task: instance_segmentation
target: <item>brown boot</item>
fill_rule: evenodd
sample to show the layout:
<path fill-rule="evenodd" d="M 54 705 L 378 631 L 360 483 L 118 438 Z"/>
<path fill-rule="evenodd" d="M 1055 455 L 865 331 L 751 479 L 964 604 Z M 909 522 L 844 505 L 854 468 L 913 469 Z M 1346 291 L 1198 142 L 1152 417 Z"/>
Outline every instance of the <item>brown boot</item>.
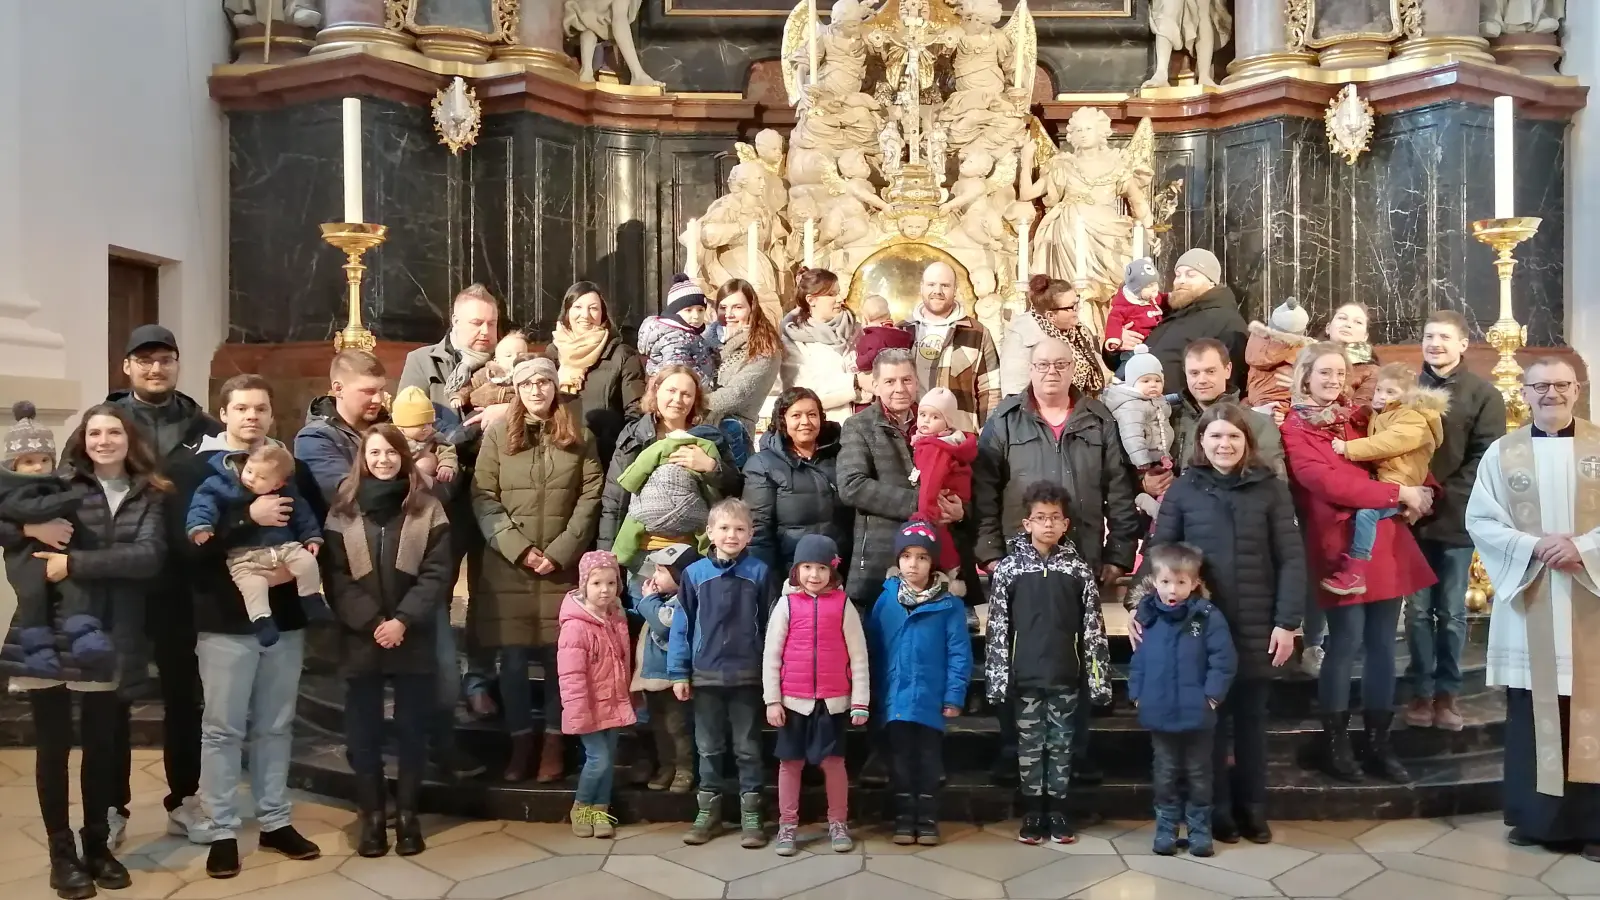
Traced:
<path fill-rule="evenodd" d="M 1435 715 L 1434 702 L 1426 697 L 1414 697 L 1404 711 L 1403 718 L 1408 727 L 1421 728 L 1427 728 L 1435 726 Z"/>
<path fill-rule="evenodd" d="M 539 755 L 539 762 L 535 779 L 537 783 L 546 784 L 561 780 L 563 775 L 565 744 L 561 733 L 546 730 L 544 734 L 542 745 Z"/>
<path fill-rule="evenodd" d="M 503 780 L 509 783 L 518 783 L 528 780 L 533 763 L 534 749 L 534 735 L 530 732 L 511 736 L 512 751 L 509 762 L 503 776 Z"/>
<path fill-rule="evenodd" d="M 1445 694 L 1438 694 L 1433 701 L 1433 717 L 1435 727 L 1452 732 L 1459 732 L 1463 730 L 1464 724 L 1463 718 L 1456 707 L 1456 699 L 1453 695 Z"/>

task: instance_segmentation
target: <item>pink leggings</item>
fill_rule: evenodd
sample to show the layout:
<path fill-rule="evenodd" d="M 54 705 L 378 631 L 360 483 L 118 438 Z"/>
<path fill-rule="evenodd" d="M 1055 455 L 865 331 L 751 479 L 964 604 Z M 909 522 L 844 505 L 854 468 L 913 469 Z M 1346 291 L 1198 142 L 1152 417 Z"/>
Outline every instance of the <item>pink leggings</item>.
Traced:
<path fill-rule="evenodd" d="M 843 756 L 831 756 L 823 759 L 820 767 L 824 773 L 827 799 L 827 815 L 829 822 L 846 822 L 848 818 L 848 783 Z M 782 760 L 779 766 L 778 792 L 779 798 L 780 824 L 793 825 L 799 823 L 799 808 L 804 760 Z"/>

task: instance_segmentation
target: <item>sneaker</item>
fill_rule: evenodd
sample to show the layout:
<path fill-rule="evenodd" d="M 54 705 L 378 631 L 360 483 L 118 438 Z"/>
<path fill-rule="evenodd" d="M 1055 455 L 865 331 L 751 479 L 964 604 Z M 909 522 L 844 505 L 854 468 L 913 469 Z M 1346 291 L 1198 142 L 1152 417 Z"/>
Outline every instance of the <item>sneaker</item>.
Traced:
<path fill-rule="evenodd" d="M 1339 596 L 1346 596 L 1364 594 L 1367 590 L 1364 572 L 1370 563 L 1369 560 L 1356 559 L 1345 553 L 1340 570 L 1321 580 L 1320 585 L 1326 592 Z"/>
<path fill-rule="evenodd" d="M 1052 811 L 1048 815 L 1048 829 L 1050 840 L 1057 844 L 1076 844 L 1077 838 L 1075 831 L 1064 813 Z"/>
<path fill-rule="evenodd" d="M 1325 655 L 1324 647 L 1318 646 L 1305 646 L 1301 652 L 1300 666 L 1304 674 L 1312 678 L 1319 678 Z"/>
<path fill-rule="evenodd" d="M 1043 842 L 1048 836 L 1044 815 L 1036 812 L 1030 812 L 1025 815 L 1016 840 L 1022 843 L 1032 845 L 1037 845 Z"/>
<path fill-rule="evenodd" d="M 828 827 L 831 849 L 836 853 L 848 853 L 852 851 L 855 845 L 847 827 L 846 823 L 830 821 Z"/>
<path fill-rule="evenodd" d="M 203 818 L 200 802 L 196 796 L 190 796 L 183 799 L 182 804 L 168 812 L 168 835 L 188 838 L 192 830 Z"/>
<path fill-rule="evenodd" d="M 797 854 L 798 850 L 797 841 L 797 825 L 789 823 L 779 823 L 774 845 L 776 854 L 781 857 L 791 857 Z"/>
<path fill-rule="evenodd" d="M 1437 728 L 1453 732 L 1461 732 L 1464 727 L 1464 721 L 1456 706 L 1456 697 L 1446 694 L 1440 694 L 1433 699 L 1433 723 Z"/>
<path fill-rule="evenodd" d="M 231 838 L 216 841 L 210 844 L 206 865 L 207 876 L 216 879 L 225 879 L 237 876 L 240 871 L 240 861 L 237 840 Z"/>
<path fill-rule="evenodd" d="M 107 848 L 113 852 L 120 849 L 125 840 L 128 817 L 115 807 L 110 807 L 107 816 L 108 825 Z"/>
<path fill-rule="evenodd" d="M 1403 712 L 1403 719 L 1409 727 L 1420 728 L 1429 728 L 1435 726 L 1435 708 L 1433 699 L 1423 697 L 1414 697 Z"/>
<path fill-rule="evenodd" d="M 274 830 L 261 833 L 259 843 L 261 849 L 274 851 L 294 860 L 309 860 L 319 858 L 322 852 L 318 846 L 301 835 L 291 824 Z"/>

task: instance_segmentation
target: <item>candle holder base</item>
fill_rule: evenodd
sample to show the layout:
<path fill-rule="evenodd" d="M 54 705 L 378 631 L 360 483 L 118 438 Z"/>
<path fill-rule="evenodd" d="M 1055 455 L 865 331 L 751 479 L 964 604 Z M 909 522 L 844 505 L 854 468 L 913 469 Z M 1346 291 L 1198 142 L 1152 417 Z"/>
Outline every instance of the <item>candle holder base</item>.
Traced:
<path fill-rule="evenodd" d="M 1492 370 L 1493 381 L 1505 401 L 1508 431 L 1521 426 L 1527 419 L 1529 412 L 1520 390 L 1523 371 L 1514 354 L 1526 344 L 1526 329 L 1513 316 L 1511 282 L 1516 262 L 1513 252 L 1518 245 L 1535 235 L 1542 220 L 1536 217 L 1509 217 L 1478 220 L 1471 224 L 1473 237 L 1496 250 L 1495 264 L 1500 284 L 1500 316 L 1485 334 L 1486 341 L 1498 351 L 1500 357 Z"/>
<path fill-rule="evenodd" d="M 365 223 L 337 222 L 320 224 L 323 239 L 346 254 L 347 260 L 343 267 L 346 273 L 348 314 L 347 326 L 335 335 L 333 340 L 335 352 L 345 349 L 356 349 L 370 352 L 376 345 L 376 336 L 363 325 L 361 288 L 366 268 L 362 261 L 364 253 L 386 241 L 387 226 Z"/>

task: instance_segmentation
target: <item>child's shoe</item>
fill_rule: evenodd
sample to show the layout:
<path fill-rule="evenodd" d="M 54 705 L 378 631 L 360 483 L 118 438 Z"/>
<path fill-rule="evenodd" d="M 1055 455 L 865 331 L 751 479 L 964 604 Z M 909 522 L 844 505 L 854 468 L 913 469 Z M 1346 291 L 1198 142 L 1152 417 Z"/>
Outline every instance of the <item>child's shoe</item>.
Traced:
<path fill-rule="evenodd" d="M 723 832 L 721 809 L 721 796 L 716 793 L 702 790 L 697 795 L 698 812 L 690 830 L 683 836 L 683 843 L 693 846 L 705 844 Z"/>
<path fill-rule="evenodd" d="M 1344 596 L 1364 594 L 1367 590 L 1364 572 L 1371 561 L 1356 559 L 1345 553 L 1343 563 L 1339 571 L 1323 579 L 1320 584 L 1323 589 L 1329 593 L 1340 596 Z"/>
<path fill-rule="evenodd" d="M 915 819 L 917 839 L 917 843 L 922 846 L 936 846 L 941 841 L 937 822 L 938 810 L 938 800 L 934 795 L 918 794 L 916 800 L 916 815 Z"/>
<path fill-rule="evenodd" d="M 333 621 L 333 614 L 322 592 L 300 596 L 300 601 L 303 613 L 309 622 Z"/>
<path fill-rule="evenodd" d="M 649 790 L 656 791 L 663 791 L 667 789 L 674 779 L 676 771 L 673 767 L 662 767 L 649 780 L 646 785 Z"/>
<path fill-rule="evenodd" d="M 588 818 L 594 837 L 605 839 L 613 838 L 615 834 L 615 818 L 608 813 L 608 804 L 596 804 L 589 807 L 588 812 Z"/>
<path fill-rule="evenodd" d="M 893 837 L 893 843 L 902 846 L 917 844 L 917 838 L 914 797 L 910 794 L 897 794 L 894 799 L 895 803 L 895 813 Z"/>
<path fill-rule="evenodd" d="M 280 633 L 272 616 L 268 616 L 252 621 L 251 627 L 261 647 L 270 647 L 277 643 L 280 637 Z"/>
<path fill-rule="evenodd" d="M 830 821 L 828 826 L 831 850 L 836 853 L 848 853 L 852 851 L 855 845 L 845 822 Z"/>
<path fill-rule="evenodd" d="M 688 768 L 679 768 L 673 777 L 667 791 L 672 794 L 687 794 L 693 790 L 695 781 L 695 775 L 693 770 Z"/>
<path fill-rule="evenodd" d="M 573 836 L 586 838 L 595 836 L 595 829 L 590 817 L 590 807 L 586 804 L 574 802 L 569 815 Z"/>
<path fill-rule="evenodd" d="M 1178 805 L 1166 805 L 1158 804 L 1155 808 L 1155 835 L 1152 847 L 1153 854 L 1170 857 L 1176 853 L 1179 821 L 1183 815 L 1183 808 Z"/>
<path fill-rule="evenodd" d="M 1046 819 L 1046 799 L 1042 796 L 1032 799 L 1031 808 L 1026 812 L 1017 838 L 1019 842 L 1031 845 L 1037 845 L 1045 841 L 1048 836 L 1048 831 Z"/>
<path fill-rule="evenodd" d="M 1211 815 L 1213 807 L 1189 804 L 1186 809 L 1186 822 L 1189 854 L 1198 857 L 1209 857 L 1214 855 Z"/>
<path fill-rule="evenodd" d="M 97 672 L 108 668 L 115 659 L 115 648 L 109 636 L 104 630 L 99 619 L 89 615 L 75 615 L 67 618 L 63 625 L 63 629 L 69 641 L 70 651 L 73 657 L 84 669 Z"/>
<path fill-rule="evenodd" d="M 1049 837 L 1052 842 L 1058 844 L 1071 844 L 1076 843 L 1077 839 L 1076 833 L 1064 812 L 1052 811 L 1047 816 Z"/>
<path fill-rule="evenodd" d="M 792 823 L 779 823 L 774 845 L 776 854 L 781 857 L 791 857 L 797 854 L 798 850 L 797 843 L 797 825 Z"/>
<path fill-rule="evenodd" d="M 762 818 L 762 795 L 757 792 L 749 792 L 740 795 L 741 815 L 741 847 L 748 849 L 756 849 L 764 846 L 769 842 L 764 830 Z"/>
<path fill-rule="evenodd" d="M 42 626 L 19 629 L 19 641 L 24 653 L 24 664 L 26 675 L 47 679 L 59 679 L 63 671 L 61 661 L 55 645 L 55 634 L 51 628 Z"/>

